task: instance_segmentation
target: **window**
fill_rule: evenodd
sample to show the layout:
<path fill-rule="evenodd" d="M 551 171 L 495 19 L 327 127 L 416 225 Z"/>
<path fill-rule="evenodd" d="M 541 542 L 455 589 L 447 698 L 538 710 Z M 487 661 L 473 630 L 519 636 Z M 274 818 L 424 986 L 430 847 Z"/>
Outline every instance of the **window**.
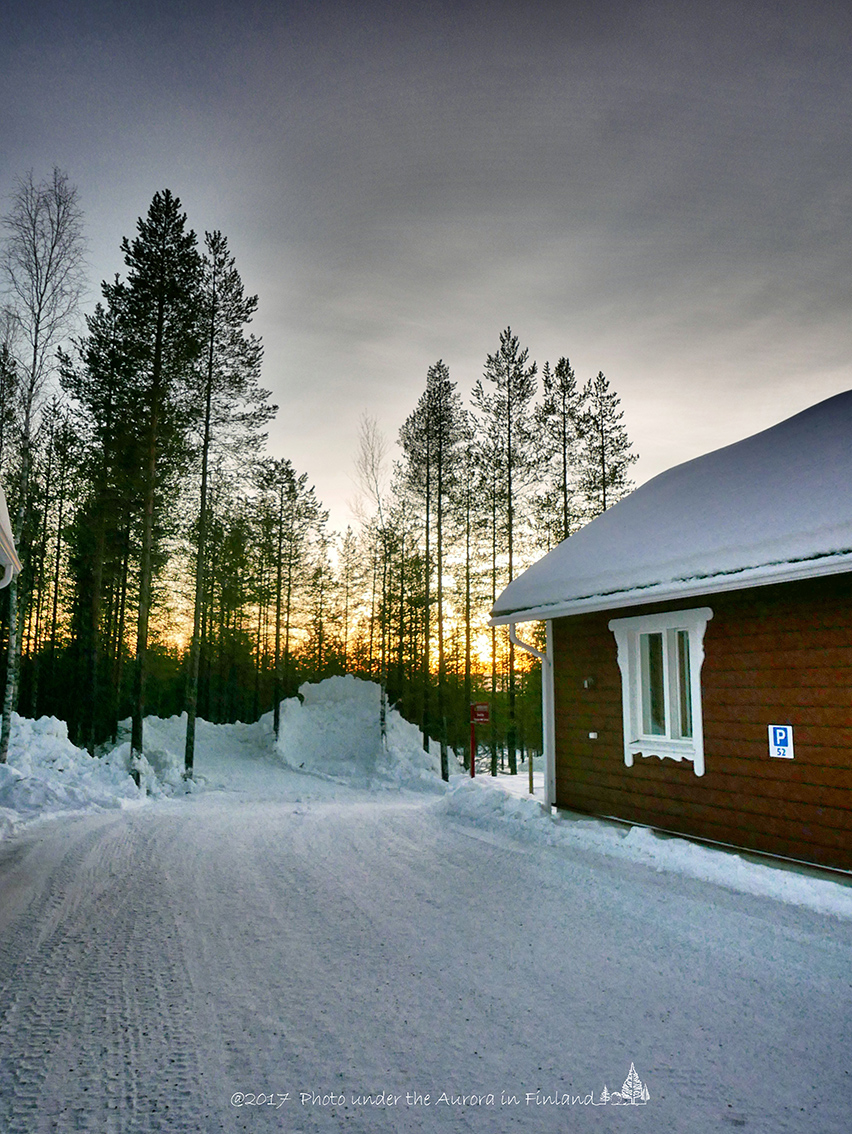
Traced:
<path fill-rule="evenodd" d="M 700 673 L 704 657 L 703 640 L 707 623 L 712 616 L 711 608 L 697 609 L 611 620 L 608 625 L 615 635 L 622 681 L 622 692 L 625 764 L 632 767 L 635 756 L 653 756 L 692 760 L 696 776 L 704 774 Z"/>

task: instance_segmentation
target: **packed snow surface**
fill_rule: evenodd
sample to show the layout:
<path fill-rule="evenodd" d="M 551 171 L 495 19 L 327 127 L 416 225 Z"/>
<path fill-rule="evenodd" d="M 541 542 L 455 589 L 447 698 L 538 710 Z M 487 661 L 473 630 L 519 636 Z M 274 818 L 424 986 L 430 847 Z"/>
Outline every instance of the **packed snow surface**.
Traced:
<path fill-rule="evenodd" d="M 537 771 L 538 797 L 526 795 L 527 775 L 468 778 L 451 755 L 451 782 L 442 784 L 437 744 L 424 751 L 420 731 L 389 707 L 386 719 L 386 743 L 380 733 L 380 686 L 347 675 L 300 687 L 299 697 L 282 702 L 278 740 L 274 737 L 271 712 L 252 724 L 215 725 L 197 720 L 194 780 L 183 780 L 186 714 L 166 719 L 147 717 L 144 724 L 145 754 L 136 764 L 140 786 L 131 777 L 130 740 L 125 740 L 96 759 L 69 742 L 65 723 L 50 717 L 33 722 L 14 715 L 8 763 L 0 766 L 0 834 L 9 834 L 33 822 L 72 812 L 139 807 L 166 798 L 178 803 L 200 794 L 224 792 L 236 797 L 329 800 L 358 793 L 365 800 L 390 791 L 441 796 L 435 807 L 482 829 L 506 832 L 542 847 L 578 848 L 799 905 L 852 921 L 852 886 L 750 861 L 731 851 L 719 850 L 634 827 L 594 819 L 546 814 L 541 805 L 542 775 Z M 121 727 L 129 736 L 129 720 Z"/>
<path fill-rule="evenodd" d="M 273 1130 L 383 1134 L 411 1131 L 551 1134 L 587 1130 L 708 1134 L 734 1126 L 760 1134 L 840 1134 L 848 1128 L 849 975 L 852 956 L 847 923 L 792 906 L 667 874 L 590 850 L 512 838 L 512 818 L 501 827 L 446 813 L 427 795 L 365 792 L 279 768 L 276 796 L 211 790 L 128 810 L 101 811 L 38 827 L 0 845 L 0 1129 L 9 1134 L 88 1130 L 131 1134 Z M 460 798 L 502 794 L 493 787 L 458 792 Z"/>
<path fill-rule="evenodd" d="M 792 572 L 852 570 L 852 445 L 852 391 L 839 394 L 765 431 L 662 473 L 588 524 L 511 582 L 497 599 L 492 614 L 498 618 L 532 610 L 547 618 L 549 613 L 594 610 L 680 594 L 695 594 L 729 584 L 747 586 L 788 578 Z"/>
<path fill-rule="evenodd" d="M 126 741 L 96 760 L 70 745 L 61 722 L 16 720 L 10 757 L 0 785 L 7 838 L 0 842 L 0 1129 L 6 1134 L 88 1130 L 113 1134 L 255 1132 L 261 1130 L 369 1134 L 595 1130 L 705 1134 L 735 1126 L 760 1134 L 837 1134 L 848 1129 L 852 912 L 849 888 L 634 829 L 554 817 L 522 792 L 526 776 L 439 779 L 435 753 L 424 753 L 417 732 L 391 712 L 386 747 L 376 726 L 377 693 L 347 680 L 308 689 L 286 707 L 277 744 L 268 718 L 251 725 L 199 725 L 194 782 L 180 778 L 185 721 L 148 719 L 141 789 L 130 779 Z"/>

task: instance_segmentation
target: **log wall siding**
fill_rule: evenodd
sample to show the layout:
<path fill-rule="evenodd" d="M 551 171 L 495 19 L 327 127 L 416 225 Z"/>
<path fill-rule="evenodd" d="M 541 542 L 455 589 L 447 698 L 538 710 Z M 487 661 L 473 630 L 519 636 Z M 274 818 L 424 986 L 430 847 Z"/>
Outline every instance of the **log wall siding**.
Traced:
<path fill-rule="evenodd" d="M 626 820 L 852 871 L 852 574 L 832 578 L 699 597 L 687 600 L 554 620 L 557 806 Z M 696 778 L 691 762 L 638 756 L 630 769 L 623 760 L 621 679 L 609 619 L 703 606 L 714 610 L 704 638 L 705 659 L 701 677 L 704 722 L 705 776 Z M 793 724 L 795 760 L 769 758 L 767 725 Z M 594 678 L 591 689 L 582 687 L 586 678 Z"/>

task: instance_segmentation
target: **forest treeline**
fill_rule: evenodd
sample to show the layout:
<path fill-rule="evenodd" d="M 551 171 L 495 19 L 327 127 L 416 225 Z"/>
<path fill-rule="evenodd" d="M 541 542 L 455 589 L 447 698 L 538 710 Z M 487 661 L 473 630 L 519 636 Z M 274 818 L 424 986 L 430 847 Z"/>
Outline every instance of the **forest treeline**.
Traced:
<path fill-rule="evenodd" d="M 509 327 L 498 334 L 467 405 L 442 359 L 425 368 L 422 390 L 392 447 L 369 415 L 362 418 L 354 460 L 361 514 L 344 532 L 334 532 L 306 472 L 267 452 L 265 430 L 277 411 L 262 383 L 263 346 L 250 329 L 259 298 L 247 295 L 225 235 L 215 230 L 198 238 L 171 192 L 159 192 L 122 247 L 123 271 L 106 283 L 92 312 L 79 312 L 84 276 L 83 219 L 76 188 L 57 170 L 44 182 L 22 177 L 3 222 L 0 366 L 0 471 L 23 569 L 2 601 L 4 721 L 0 758 L 4 760 L 12 711 L 67 720 L 72 740 L 93 750 L 116 736 L 119 721 L 131 718 L 133 751 L 142 754 L 144 714 L 187 713 L 186 770 L 192 772 L 196 720 L 252 720 L 277 707 L 303 683 L 347 672 L 380 682 L 388 700 L 441 745 L 446 770 L 449 750 L 465 751 L 471 700 L 491 702 L 491 722 L 481 737 L 488 760 L 516 769 L 518 757 L 540 745 L 540 674 L 487 619 L 494 597 L 520 570 L 628 492 L 633 455 L 616 394 L 602 372 L 580 383 L 566 356 L 539 368 Z"/>

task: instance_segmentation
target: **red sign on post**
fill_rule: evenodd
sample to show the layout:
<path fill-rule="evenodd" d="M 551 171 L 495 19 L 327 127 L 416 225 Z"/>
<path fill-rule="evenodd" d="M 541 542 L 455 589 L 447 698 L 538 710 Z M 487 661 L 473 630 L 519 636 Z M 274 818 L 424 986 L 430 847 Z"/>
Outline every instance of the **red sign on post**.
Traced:
<path fill-rule="evenodd" d="M 470 703 L 470 728 L 471 732 L 470 743 L 470 776 L 475 778 L 475 763 L 476 749 L 475 728 L 476 724 L 485 724 L 489 723 L 490 717 L 490 708 L 489 703 Z"/>

